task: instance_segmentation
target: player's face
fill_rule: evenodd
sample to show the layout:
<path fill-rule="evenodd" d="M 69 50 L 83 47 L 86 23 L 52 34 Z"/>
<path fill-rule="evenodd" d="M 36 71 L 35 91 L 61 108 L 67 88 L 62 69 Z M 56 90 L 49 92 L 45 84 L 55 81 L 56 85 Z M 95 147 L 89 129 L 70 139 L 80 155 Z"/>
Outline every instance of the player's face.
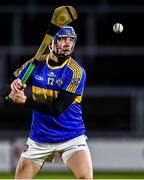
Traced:
<path fill-rule="evenodd" d="M 54 46 L 54 50 L 57 54 L 61 54 L 65 56 L 68 56 L 73 50 L 74 45 L 75 41 L 73 37 L 59 37 L 57 40 L 57 42 Z"/>

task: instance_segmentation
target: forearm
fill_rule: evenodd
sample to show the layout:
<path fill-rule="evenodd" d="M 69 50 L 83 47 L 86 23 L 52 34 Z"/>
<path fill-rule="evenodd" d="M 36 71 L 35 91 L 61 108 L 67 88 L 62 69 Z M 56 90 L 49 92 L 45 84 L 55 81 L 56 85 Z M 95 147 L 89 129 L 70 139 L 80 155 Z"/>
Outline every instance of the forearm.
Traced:
<path fill-rule="evenodd" d="M 27 97 L 26 101 L 24 105 L 30 108 L 38 111 L 42 113 L 47 114 L 52 116 L 57 117 L 61 114 L 61 110 L 60 112 L 59 109 L 55 104 L 49 103 L 39 102 L 34 100 L 30 97 Z"/>
<path fill-rule="evenodd" d="M 40 102 L 33 100 L 32 97 L 27 97 L 26 101 L 25 102 L 25 106 L 30 107 L 28 108 L 34 109 L 41 112 L 52 116 L 56 118 L 57 117 L 65 111 L 72 103 L 76 97 L 77 95 L 75 94 L 64 91 L 65 92 L 62 92 L 60 96 L 52 103 L 48 103 Z"/>

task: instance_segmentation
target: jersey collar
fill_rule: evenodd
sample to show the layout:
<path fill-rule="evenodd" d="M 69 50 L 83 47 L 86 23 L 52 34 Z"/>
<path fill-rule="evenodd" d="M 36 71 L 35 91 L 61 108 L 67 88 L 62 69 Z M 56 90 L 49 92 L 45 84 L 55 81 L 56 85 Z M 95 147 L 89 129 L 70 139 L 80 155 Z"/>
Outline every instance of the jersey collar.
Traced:
<path fill-rule="evenodd" d="M 64 67 L 67 63 L 71 57 L 69 57 L 66 61 L 65 60 L 63 64 L 62 62 L 62 64 L 57 66 L 53 66 L 49 65 L 48 60 L 49 62 L 49 54 L 46 58 L 46 63 L 48 67 L 48 68 L 52 69 L 56 69 Z"/>

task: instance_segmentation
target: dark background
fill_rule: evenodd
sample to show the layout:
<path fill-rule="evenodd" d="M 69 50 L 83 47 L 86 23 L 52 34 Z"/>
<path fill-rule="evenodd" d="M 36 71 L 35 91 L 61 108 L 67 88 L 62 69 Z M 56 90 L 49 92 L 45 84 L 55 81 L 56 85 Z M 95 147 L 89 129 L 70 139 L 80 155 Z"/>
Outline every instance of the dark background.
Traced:
<path fill-rule="evenodd" d="M 60 5 L 71 5 L 76 8 L 78 15 L 78 19 L 72 23 L 78 35 L 78 38 L 76 46 L 76 51 L 75 55 L 85 68 L 87 73 L 86 92 L 83 101 L 83 106 L 84 118 L 86 126 L 90 135 L 95 136 L 107 137 L 124 136 L 128 137 L 135 136 L 143 136 L 143 130 L 142 126 L 143 116 L 138 121 L 136 117 L 142 112 L 134 108 L 140 102 L 138 98 L 139 97 L 143 98 L 144 79 L 143 81 L 144 73 L 143 69 L 144 65 L 144 27 L 143 23 L 144 17 L 144 2 L 136 0 L 131 1 L 127 0 L 105 0 L 82 2 L 84 1 L 62 1 L 28 0 L 14 1 L 0 0 L 0 18 L 1 22 L 0 33 L 0 58 L 1 62 L 0 85 L 6 84 L 11 76 L 13 71 L 28 59 L 33 57 L 44 36 L 52 15 L 54 9 Z M 31 121 L 31 110 L 17 105 L 1 101 L 0 111 L 1 115 L 0 131 L 19 131 L 24 132 L 29 130 Z M 112 30 L 113 23 L 122 23 L 124 27 L 124 31 L 120 34 L 115 34 Z M 92 91 L 88 88 L 93 87 Z"/>

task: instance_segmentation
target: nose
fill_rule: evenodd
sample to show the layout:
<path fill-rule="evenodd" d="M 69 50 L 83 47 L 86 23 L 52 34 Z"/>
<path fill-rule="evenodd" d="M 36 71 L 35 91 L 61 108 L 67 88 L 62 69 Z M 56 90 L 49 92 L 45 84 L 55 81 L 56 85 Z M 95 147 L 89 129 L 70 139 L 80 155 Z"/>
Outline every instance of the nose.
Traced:
<path fill-rule="evenodd" d="M 66 43 L 69 43 L 70 41 L 70 37 L 66 37 L 65 40 Z"/>

